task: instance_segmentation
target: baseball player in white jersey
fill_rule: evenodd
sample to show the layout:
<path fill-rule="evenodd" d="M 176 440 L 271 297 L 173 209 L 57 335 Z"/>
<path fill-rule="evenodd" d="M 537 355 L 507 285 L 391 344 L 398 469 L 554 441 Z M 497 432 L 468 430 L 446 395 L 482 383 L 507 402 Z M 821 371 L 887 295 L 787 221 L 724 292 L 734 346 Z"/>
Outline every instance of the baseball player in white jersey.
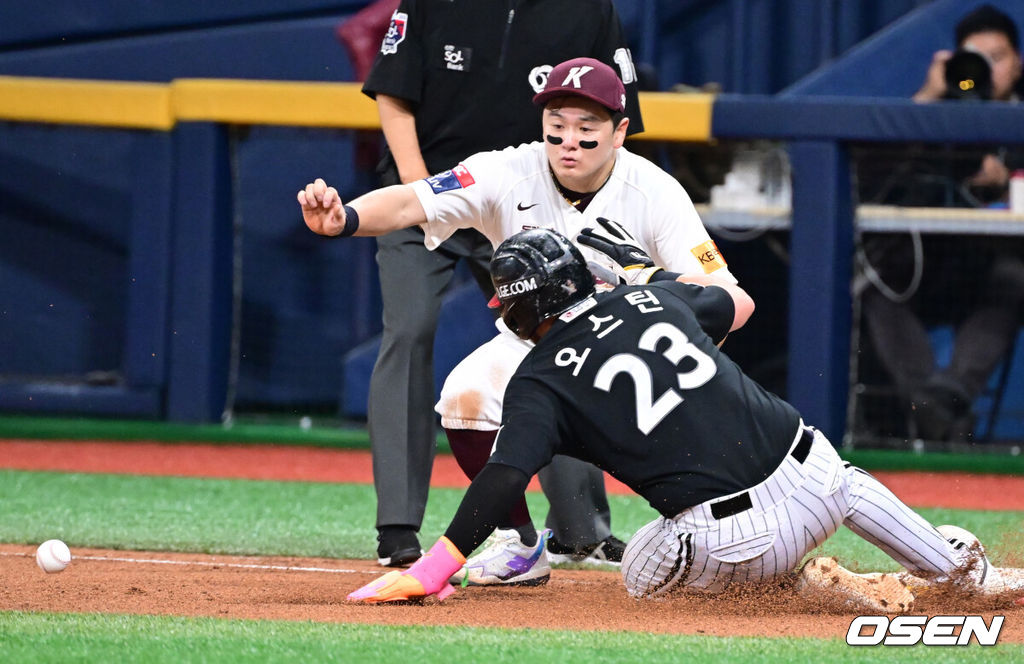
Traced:
<path fill-rule="evenodd" d="M 741 326 L 753 311 L 753 302 L 739 286 L 659 270 L 622 228 L 604 219 L 576 240 L 609 254 L 627 276 L 623 285 L 598 293 L 584 257 L 571 241 L 549 229 L 523 231 L 500 244 L 489 268 L 508 329 L 536 343 L 508 384 L 501 429 L 489 462 L 472 483 L 444 535 L 425 556 L 405 572 L 393 572 L 351 593 L 349 600 L 365 602 L 395 601 L 436 593 L 441 600 L 454 591 L 447 581 L 531 479 L 555 454 L 566 454 L 597 464 L 639 494 L 661 515 L 638 531 L 627 545 L 622 564 L 622 578 L 630 595 L 648 599 L 676 590 L 717 593 L 731 586 L 771 579 L 795 571 L 806 556 L 844 525 L 903 564 L 915 584 L 945 583 L 972 594 L 999 595 L 1024 589 L 1020 570 L 992 568 L 977 538 L 960 528 L 930 525 L 869 474 L 843 461 L 823 434 L 804 423 L 795 408 L 750 379 L 718 347 L 725 335 Z M 829 595 L 854 603 L 858 610 L 900 614 L 913 608 L 914 594 L 896 575 L 855 575 L 830 558 L 815 558 L 802 568 L 800 579 L 811 595 Z"/>
<path fill-rule="evenodd" d="M 464 177 L 472 177 L 479 185 L 456 189 L 444 196 L 432 196 L 429 181 L 415 183 L 429 221 L 425 226 L 427 247 L 437 247 L 455 228 L 469 220 L 496 245 L 516 232 L 532 228 L 550 228 L 573 238 L 585 227 L 593 226 L 597 217 L 620 220 L 659 263 L 683 274 L 711 274 L 730 283 L 736 282 L 707 232 L 681 184 L 647 160 L 620 147 L 610 176 L 582 213 L 560 193 L 551 176 L 544 144 L 535 143 L 501 151 L 474 155 L 460 165 Z M 447 377 L 436 408 L 444 428 L 496 431 L 500 425 L 502 397 L 506 383 L 532 344 L 511 334 L 500 320 L 495 323 L 500 333 L 463 360 Z M 597 272 L 608 259 L 585 247 L 581 248 Z"/>
<path fill-rule="evenodd" d="M 430 196 L 426 181 L 417 184 L 429 221 L 425 226 L 427 247 L 436 246 L 452 231 L 455 224 L 478 219 L 476 227 L 496 244 L 513 233 L 535 227 L 552 228 L 572 238 L 600 217 L 620 220 L 638 237 L 641 245 L 673 270 L 688 274 L 713 274 L 717 278 L 736 283 L 679 182 L 653 164 L 621 147 L 609 178 L 583 210 L 572 204 L 576 199 L 564 197 L 551 176 L 545 144 L 535 143 L 497 152 L 474 154 L 460 166 L 481 185 L 456 189 L 443 196 Z M 496 433 L 500 425 L 505 384 L 533 344 L 510 333 L 499 319 L 496 323 L 499 333 L 464 359 L 447 375 L 436 410 L 451 441 L 467 438 L 463 431 Z M 551 510 L 546 525 L 554 531 L 548 558 L 563 563 L 592 553 L 584 546 L 576 550 L 563 544 L 572 528 L 564 519 L 586 520 L 589 515 Z M 559 483 L 558 466 L 579 463 L 566 457 L 557 457 L 552 467 L 539 474 L 547 496 L 563 492 L 562 503 L 571 504 L 571 494 L 580 488 Z M 478 443 L 477 465 L 483 467 L 493 439 Z M 608 258 L 582 247 L 597 272 Z M 483 552 L 477 558 L 492 559 L 498 552 Z M 589 482 L 601 482 L 596 470 L 589 475 Z"/>
<path fill-rule="evenodd" d="M 444 174 L 411 183 L 425 214 L 425 245 L 434 249 L 458 228 L 472 227 L 478 229 L 496 245 L 521 230 L 542 227 L 576 235 L 583 227 L 593 226 L 598 216 L 621 221 L 660 263 L 676 265 L 678 269 L 703 274 L 723 268 L 724 264 L 684 189 L 676 180 L 651 162 L 620 147 L 616 150 L 613 168 L 605 181 L 583 210 L 561 191 L 552 176 L 545 143 L 535 142 L 499 151 L 478 153 L 468 158 L 448 175 Z M 606 257 L 584 247 L 584 254 L 590 259 L 608 263 Z"/>
<path fill-rule="evenodd" d="M 534 102 L 544 105 L 542 122 L 544 141 L 473 155 L 449 171 L 413 183 L 376 190 L 343 206 L 336 191 L 318 179 L 297 194 L 306 223 L 313 231 L 326 235 L 375 235 L 417 224 L 424 229 L 426 247 L 435 249 L 458 228 L 476 228 L 496 245 L 511 235 L 529 228 L 552 228 L 572 238 L 602 217 L 618 220 L 659 263 L 681 273 L 707 275 L 727 283 L 736 282 L 681 185 L 654 164 L 622 147 L 629 119 L 624 117 L 624 87 L 612 68 L 591 58 L 579 58 L 556 65 Z M 450 374 L 437 407 L 458 458 L 456 439 L 459 431 L 496 432 L 501 419 L 502 394 L 509 377 L 529 350 L 529 343 L 502 333 L 469 356 Z M 476 583 L 508 583 L 522 576 L 504 567 L 471 580 Z M 606 255 L 584 248 L 596 271 L 611 275 L 616 267 Z M 478 444 L 472 472 L 460 458 L 460 464 L 472 477 L 486 461 L 492 439 Z M 498 524 L 517 528 L 514 545 L 531 545 L 532 524 Z M 543 552 L 531 574 L 546 579 L 548 564 Z M 540 474 L 546 490 L 559 488 Z M 592 468 L 595 482 L 604 482 L 599 472 Z M 559 540 L 559 524 L 550 524 Z"/>

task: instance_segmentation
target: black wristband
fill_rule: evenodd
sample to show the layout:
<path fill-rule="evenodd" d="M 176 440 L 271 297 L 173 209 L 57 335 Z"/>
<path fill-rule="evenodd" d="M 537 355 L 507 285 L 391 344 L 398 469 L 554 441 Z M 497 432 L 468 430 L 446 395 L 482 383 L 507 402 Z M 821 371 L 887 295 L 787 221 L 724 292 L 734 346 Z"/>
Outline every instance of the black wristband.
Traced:
<path fill-rule="evenodd" d="M 347 237 L 352 235 L 359 229 L 359 216 L 357 211 L 352 207 L 348 205 L 344 205 L 343 208 L 346 216 L 345 225 L 339 237 Z"/>
<path fill-rule="evenodd" d="M 651 275 L 648 283 L 659 281 L 667 281 L 665 280 L 675 281 L 682 274 L 661 269 Z"/>

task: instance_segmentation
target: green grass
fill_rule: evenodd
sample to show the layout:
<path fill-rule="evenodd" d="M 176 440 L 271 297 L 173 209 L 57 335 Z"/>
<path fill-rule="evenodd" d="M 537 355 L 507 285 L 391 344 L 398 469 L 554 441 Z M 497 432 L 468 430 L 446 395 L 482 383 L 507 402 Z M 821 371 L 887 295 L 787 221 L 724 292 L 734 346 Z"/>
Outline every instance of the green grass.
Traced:
<path fill-rule="evenodd" d="M 908 450 L 874 450 L 870 449 L 840 450 L 841 456 L 855 465 L 871 470 L 989 473 L 1019 475 L 1024 474 L 1024 455 L 993 451 L 983 446 L 979 446 L 978 452 L 970 453 L 936 452 L 916 452 Z"/>
<path fill-rule="evenodd" d="M 1015 662 L 1024 657 L 1024 645 L 1000 645 L 985 649 L 979 647 L 938 649 L 908 648 L 850 648 L 842 640 L 784 639 L 663 635 L 629 632 L 590 632 L 452 627 L 349 625 L 138 616 L 23 613 L 0 612 L 0 660 L 14 662 L 82 661 L 209 662 L 356 662 L 392 664 L 396 662 L 442 662 L 449 664 L 552 662 L 563 664 L 603 662 L 634 662 L 675 664 L 688 661 L 730 663 L 814 661 L 875 662 L 913 662 L 927 655 L 928 662 Z"/>
<path fill-rule="evenodd" d="M 288 416 L 239 418 L 230 423 L 193 424 L 150 420 L 133 420 L 68 417 L 40 417 L 21 415 L 0 415 L 0 438 L 60 439 L 67 440 L 119 440 L 138 441 L 233 443 L 261 443 L 368 449 L 369 443 L 365 427 L 354 423 L 343 423 L 334 418 L 309 417 L 309 427 L 303 427 L 300 415 Z"/>
<path fill-rule="evenodd" d="M 308 426 L 302 426 L 303 412 L 286 414 L 258 415 L 240 415 L 229 424 L 191 424 L 160 421 L 17 415 L 0 415 L 0 438 L 188 442 L 299 445 L 336 448 L 369 449 L 369 437 L 364 423 L 340 419 L 315 413 L 308 416 Z M 1007 453 L 1008 446 L 979 446 L 970 453 L 931 452 L 923 453 L 906 450 L 843 449 L 841 455 L 856 465 L 871 470 L 953 471 L 983 473 L 1024 474 L 1024 455 Z M 436 439 L 439 451 L 447 453 L 451 450 L 444 434 L 439 433 Z"/>
<path fill-rule="evenodd" d="M 288 555 L 370 559 L 375 543 L 374 517 L 376 501 L 371 485 L 283 482 L 0 470 L 0 505 L 4 506 L 0 526 L 0 542 L 31 543 L 59 537 L 71 546 L 151 550 L 189 551 L 246 555 Z M 444 532 L 464 493 L 458 489 L 433 489 L 421 533 L 421 541 L 427 546 Z M 656 515 L 643 501 L 634 497 L 609 495 L 615 531 L 625 538 Z M 547 501 L 540 492 L 528 492 L 527 499 L 534 517 L 541 521 L 547 511 Z"/>
<path fill-rule="evenodd" d="M 995 565 L 1018 566 L 1022 563 L 1020 549 L 1020 533 L 1024 528 L 1024 511 L 990 511 L 917 508 L 917 512 L 934 525 L 953 524 L 964 528 L 975 534 L 985 546 L 990 559 Z M 898 571 L 900 566 L 879 549 L 844 527 L 839 532 L 811 554 L 814 555 L 834 555 L 847 567 L 858 572 L 885 571 Z"/>
<path fill-rule="evenodd" d="M 0 662 L 62 661 L 311 661 L 377 662 L 414 661 L 454 663 L 483 661 L 633 662 L 713 661 L 717 662 L 866 661 L 908 661 L 922 657 L 917 649 L 850 648 L 839 640 L 766 639 L 438 627 L 401 627 L 98 615 L 56 615 L 0 611 Z M 374 494 L 369 485 L 183 478 L 0 470 L 0 541 L 33 544 L 56 536 L 72 546 L 241 554 L 370 558 L 373 554 Z M 999 546 L 1024 528 L 1024 513 L 929 509 L 921 513 L 933 523 L 958 523 L 976 533 L 989 547 L 997 565 L 1008 552 Z M 821 549 L 859 571 L 895 569 L 897 565 L 883 554 L 844 529 Z M 427 545 L 442 533 L 462 497 L 462 490 L 436 489 L 431 494 L 421 538 Z M 929 650 L 928 661 L 1024 661 L 1024 648 L 1017 646 Z M 639 497 L 610 496 L 614 531 L 624 538 L 655 516 Z M 547 504 L 542 494 L 530 492 L 527 497 L 535 516 L 546 514 Z"/>
<path fill-rule="evenodd" d="M 205 423 L 199 424 L 144 420 L 100 419 L 96 418 L 14 415 L 0 415 L 0 438 L 14 439 L 148 441 L 247 444 L 302 445 L 331 448 L 370 449 L 369 438 L 365 423 L 314 414 L 309 416 L 307 425 L 303 425 L 304 417 L 299 414 L 285 415 L 241 415 L 229 423 Z M 436 439 L 439 451 L 451 453 L 446 436 L 439 432 Z"/>
<path fill-rule="evenodd" d="M 33 543 L 59 537 L 71 546 L 125 549 L 180 551 L 245 555 L 286 555 L 368 559 L 373 556 L 375 499 L 370 485 L 212 479 L 0 470 L 0 505 L 4 505 L 0 526 L 0 542 Z M 970 529 L 987 545 L 996 564 L 1020 546 L 1016 534 L 1024 530 L 1024 512 L 923 509 L 919 512 L 934 524 L 951 523 Z M 895 569 L 895 563 L 883 553 L 844 528 L 820 549 L 826 555 L 834 555 L 857 571 Z M 458 489 L 433 489 L 420 537 L 426 546 L 444 532 L 464 493 Z M 613 529 L 624 540 L 657 515 L 642 499 L 634 496 L 610 495 Z M 547 500 L 537 491 L 526 494 L 532 512 L 539 521 L 547 511 Z"/>

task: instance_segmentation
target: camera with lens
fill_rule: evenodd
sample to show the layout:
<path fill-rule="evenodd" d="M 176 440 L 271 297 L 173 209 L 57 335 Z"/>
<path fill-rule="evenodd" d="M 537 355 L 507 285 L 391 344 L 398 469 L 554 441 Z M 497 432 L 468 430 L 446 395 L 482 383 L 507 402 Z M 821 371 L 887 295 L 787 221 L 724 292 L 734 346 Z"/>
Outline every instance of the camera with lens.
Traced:
<path fill-rule="evenodd" d="M 988 60 L 985 56 L 975 51 L 966 49 L 958 49 L 945 64 L 945 79 L 947 87 L 947 91 L 944 98 L 954 100 L 988 100 L 992 98 L 992 70 Z"/>

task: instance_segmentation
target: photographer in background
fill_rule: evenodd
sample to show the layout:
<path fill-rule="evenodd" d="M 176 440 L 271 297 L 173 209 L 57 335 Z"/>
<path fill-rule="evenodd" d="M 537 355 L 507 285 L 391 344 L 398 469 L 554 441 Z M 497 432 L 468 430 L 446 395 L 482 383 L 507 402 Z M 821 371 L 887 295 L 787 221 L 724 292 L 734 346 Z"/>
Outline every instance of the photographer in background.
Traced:
<path fill-rule="evenodd" d="M 984 56 L 991 69 L 991 94 L 989 98 L 996 101 L 1012 101 L 1020 98 L 1021 66 L 1017 27 L 1009 16 L 989 5 L 983 5 L 960 20 L 955 29 L 957 51 L 939 50 L 934 55 L 923 85 L 913 96 L 914 101 L 927 102 L 947 98 L 961 98 L 955 90 L 950 90 L 947 81 L 947 63 L 955 56 L 969 51 Z"/>
<path fill-rule="evenodd" d="M 912 97 L 916 102 L 928 102 L 944 99 L 976 99 L 1009 102 L 1017 102 L 1021 99 L 1022 67 L 1017 26 L 1009 16 L 990 5 L 985 4 L 963 17 L 955 29 L 957 51 L 941 50 L 934 54 L 923 85 Z M 1010 173 L 1002 155 L 989 154 L 984 156 L 980 170 L 969 178 L 971 186 L 1006 188 Z"/>
<path fill-rule="evenodd" d="M 878 234 L 864 237 L 859 257 L 866 286 L 862 296 L 864 323 L 882 369 L 891 377 L 906 409 L 909 436 L 927 440 L 964 442 L 973 440 L 972 404 L 989 381 L 991 374 L 1011 349 L 1022 322 L 1021 311 L 1024 300 L 1024 245 L 1021 235 L 995 238 L 978 235 Z M 1017 27 L 1009 16 L 986 4 L 965 15 L 955 27 L 956 51 L 941 50 L 934 55 L 923 85 L 913 98 L 920 103 L 956 100 L 1018 102 L 1022 68 Z M 912 157 L 886 176 L 884 185 L 872 191 L 867 170 L 859 173 L 861 202 L 903 205 L 996 207 L 1005 200 L 1010 172 L 1021 165 L 1012 161 L 1012 151 L 1000 148 L 985 154 L 953 168 L 933 151 L 915 162 Z M 950 366 L 938 368 L 927 328 L 949 322 L 956 326 Z M 942 189 L 955 189 L 957 196 L 943 195 L 935 185 L 941 180 Z"/>

